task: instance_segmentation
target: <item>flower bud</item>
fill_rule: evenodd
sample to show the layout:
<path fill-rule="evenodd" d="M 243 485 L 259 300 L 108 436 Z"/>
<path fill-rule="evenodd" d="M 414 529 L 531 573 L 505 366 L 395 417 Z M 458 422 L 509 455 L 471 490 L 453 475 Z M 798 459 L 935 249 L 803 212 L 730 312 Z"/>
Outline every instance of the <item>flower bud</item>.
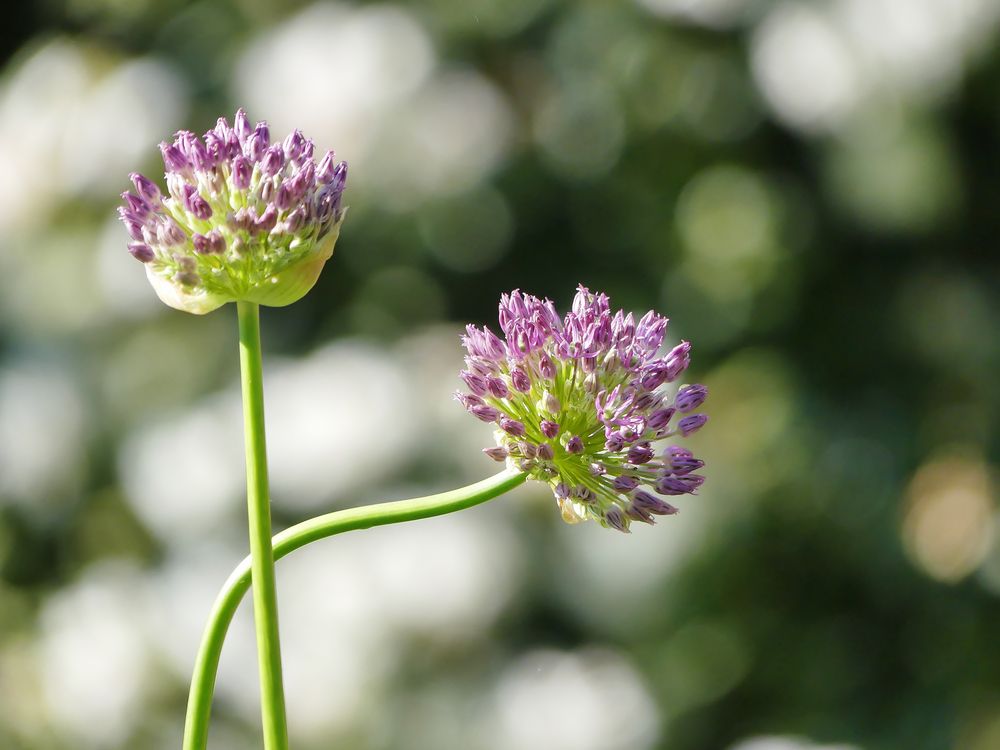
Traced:
<path fill-rule="evenodd" d="M 140 242 L 134 242 L 128 244 L 128 249 L 131 255 L 141 262 L 146 263 L 151 261 L 156 257 L 153 251 L 148 244 Z"/>
<path fill-rule="evenodd" d="M 504 380 L 498 377 L 490 377 L 488 380 L 488 388 L 492 396 L 499 399 L 507 398 L 509 391 Z"/>
<path fill-rule="evenodd" d="M 500 462 L 504 462 L 506 459 L 508 454 L 505 448 L 501 447 L 482 448 L 482 452 L 495 461 Z"/>
<path fill-rule="evenodd" d="M 530 379 L 524 371 L 519 367 L 514 367 L 511 371 L 511 379 L 513 387 L 518 391 L 524 393 L 528 393 L 531 389 L 531 383 Z"/>
<path fill-rule="evenodd" d="M 701 414 L 693 414 L 685 417 L 678 422 L 678 428 L 682 435 L 686 437 L 701 428 L 708 420 L 707 415 Z"/>
<path fill-rule="evenodd" d="M 678 411 L 685 413 L 697 408 L 704 402 L 708 395 L 708 391 L 706 387 L 702 385 L 689 385 L 683 387 L 679 390 L 675 399 L 675 405 Z"/>
<path fill-rule="evenodd" d="M 649 444 L 638 444 L 631 447 L 627 454 L 627 461 L 632 464 L 639 465 L 649 462 L 655 454 Z"/>
<path fill-rule="evenodd" d="M 516 437 L 522 437 L 525 433 L 525 425 L 521 422 L 504 416 L 500 418 L 500 427 L 507 433 Z"/>
<path fill-rule="evenodd" d="M 148 203 L 154 204 L 161 199 L 161 192 L 158 186 L 146 177 L 138 173 L 133 172 L 129 175 L 137 193 L 145 199 Z"/>
<path fill-rule="evenodd" d="M 537 407 L 539 411 L 543 411 L 556 416 L 561 410 L 561 405 L 559 399 L 546 389 L 537 403 Z"/>
<path fill-rule="evenodd" d="M 549 439 L 553 439 L 558 435 L 560 427 L 558 423 L 550 420 L 542 420 L 540 423 L 540 429 L 543 435 Z"/>

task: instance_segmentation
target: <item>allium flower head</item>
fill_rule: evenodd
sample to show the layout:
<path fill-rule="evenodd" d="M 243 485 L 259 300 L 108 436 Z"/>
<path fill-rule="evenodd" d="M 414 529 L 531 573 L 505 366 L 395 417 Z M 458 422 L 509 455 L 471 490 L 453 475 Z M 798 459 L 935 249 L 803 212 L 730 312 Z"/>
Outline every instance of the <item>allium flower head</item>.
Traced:
<path fill-rule="evenodd" d="M 274 306 L 288 305 L 303 296 L 314 284 L 326 260 L 331 257 L 345 209 L 340 205 L 347 175 L 347 163 L 337 162 L 331 150 L 317 164 L 313 158 L 313 142 L 295 130 L 282 141 L 272 143 L 266 122 L 251 125 L 242 109 L 237 112 L 232 127 L 224 117 L 201 140 L 189 131 L 178 131 L 173 142 L 159 144 L 166 170 L 166 195 L 155 182 L 136 172 L 130 176 L 136 191 L 123 193 L 124 204 L 117 211 L 132 239 L 128 251 L 145 266 L 148 277 L 162 302 L 181 310 L 202 315 L 230 301 L 247 301 Z"/>
<path fill-rule="evenodd" d="M 496 446 L 483 450 L 488 456 L 529 473 L 530 477 L 548 483 L 567 522 L 595 519 L 608 527 L 627 532 L 631 521 L 654 523 L 655 517 L 678 512 L 664 497 L 696 493 L 705 478 L 695 472 L 705 464 L 682 446 L 662 444 L 667 438 L 692 434 L 707 421 L 707 416 L 696 412 L 708 395 L 704 385 L 672 386 L 688 368 L 690 344 L 683 341 L 668 351 L 661 352 L 668 320 L 651 310 L 637 322 L 631 313 L 611 312 L 608 296 L 579 287 L 570 312 L 561 318 L 550 301 L 516 291 L 502 296 L 499 307 L 500 338 L 488 328 L 468 327 L 463 342 L 467 350 L 466 369 L 459 374 L 469 390 L 455 396 L 477 419 L 496 425 Z"/>

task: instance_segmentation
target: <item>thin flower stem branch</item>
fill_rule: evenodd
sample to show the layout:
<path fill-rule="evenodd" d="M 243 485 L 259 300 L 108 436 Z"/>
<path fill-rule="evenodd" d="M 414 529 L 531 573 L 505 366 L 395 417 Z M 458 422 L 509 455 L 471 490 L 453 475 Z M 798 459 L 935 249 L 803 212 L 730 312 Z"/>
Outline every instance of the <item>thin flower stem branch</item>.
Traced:
<path fill-rule="evenodd" d="M 282 675 L 274 562 L 271 538 L 271 519 L 266 450 L 259 316 L 259 305 L 242 301 L 237 303 L 238 315 L 247 477 L 247 490 L 253 606 L 258 657 L 264 750 L 288 750 L 287 728 Z"/>
<path fill-rule="evenodd" d="M 274 561 L 312 542 L 344 532 L 437 516 L 471 507 L 499 496 L 523 483 L 528 475 L 512 470 L 505 470 L 490 478 L 462 488 L 434 495 L 343 510 L 313 518 L 291 527 L 273 538 Z M 184 737 L 183 750 L 206 750 L 213 695 L 221 652 L 228 628 L 237 609 L 251 582 L 252 559 L 246 557 L 232 573 L 217 596 L 207 623 L 196 659 L 189 697 Z"/>

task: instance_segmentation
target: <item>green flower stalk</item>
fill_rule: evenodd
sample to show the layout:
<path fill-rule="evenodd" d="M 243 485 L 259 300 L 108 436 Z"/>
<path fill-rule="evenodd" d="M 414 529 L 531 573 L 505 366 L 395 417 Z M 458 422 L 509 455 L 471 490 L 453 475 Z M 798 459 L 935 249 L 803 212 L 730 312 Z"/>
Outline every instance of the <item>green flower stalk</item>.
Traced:
<path fill-rule="evenodd" d="M 343 532 L 429 518 L 472 507 L 497 497 L 521 485 L 527 477 L 524 472 L 505 470 L 494 476 L 463 488 L 428 496 L 347 509 L 315 517 L 283 531 L 273 538 L 274 559 L 277 560 L 306 545 Z M 206 750 L 213 695 L 221 652 L 229 626 L 241 601 L 251 584 L 252 558 L 247 558 L 235 569 L 218 594 L 202 637 L 190 689 L 185 728 L 183 750 Z"/>
<path fill-rule="evenodd" d="M 342 201 L 348 167 L 329 151 L 317 165 L 313 160 L 314 144 L 296 129 L 281 142 L 272 144 L 267 123 L 259 122 L 252 128 L 243 110 L 237 112 L 232 127 L 223 117 L 201 140 L 189 131 L 178 131 L 173 142 L 160 145 L 166 171 L 167 194 L 153 181 L 136 172 L 130 176 L 136 191 L 124 193 L 119 215 L 132 239 L 128 251 L 145 266 L 147 276 L 160 299 L 172 308 L 203 315 L 229 302 L 237 302 L 245 434 L 250 560 L 261 691 L 262 722 L 265 750 L 287 750 L 288 746 L 278 622 L 265 435 L 259 312 L 259 305 L 284 306 L 301 298 L 315 283 L 326 261 L 331 257 L 345 211 Z"/>

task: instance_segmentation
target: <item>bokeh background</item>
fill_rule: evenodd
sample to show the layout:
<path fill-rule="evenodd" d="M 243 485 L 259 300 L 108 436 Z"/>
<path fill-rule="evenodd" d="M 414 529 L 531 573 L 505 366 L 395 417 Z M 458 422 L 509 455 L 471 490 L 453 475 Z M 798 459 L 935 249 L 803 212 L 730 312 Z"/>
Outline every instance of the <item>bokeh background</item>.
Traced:
<path fill-rule="evenodd" d="M 266 381 L 276 527 L 331 509 L 447 489 L 487 476 L 497 467 L 479 453 L 491 434 L 454 403 L 461 324 L 494 322 L 498 293 L 517 286 L 567 305 L 578 282 L 608 291 L 617 306 L 671 316 L 670 338 L 694 341 L 693 379 L 709 383 L 711 423 L 692 441 L 709 462 L 703 493 L 685 500 L 680 515 L 625 536 L 590 525 L 563 526 L 545 489 L 528 488 L 456 516 L 339 537 L 300 552 L 278 566 L 292 739 L 297 750 L 994 750 L 1000 746 L 1000 518 L 997 506 L 1000 392 L 1000 4 L 994 0 L 415 0 L 408 4 L 150 0 L 34 0 L 5 7 L 0 40 L 0 741 L 3 750 L 178 749 L 188 680 L 199 632 L 218 586 L 246 548 L 234 309 L 196 319 L 157 302 L 112 212 L 132 170 L 160 173 L 156 144 L 183 126 L 202 132 L 240 105 L 280 134 L 295 126 L 350 161 L 349 213 L 336 254 L 309 297 L 287 309 L 265 311 Z M 256 672 L 250 613 L 242 610 L 224 653 L 211 747 L 222 750 L 259 747 Z"/>

